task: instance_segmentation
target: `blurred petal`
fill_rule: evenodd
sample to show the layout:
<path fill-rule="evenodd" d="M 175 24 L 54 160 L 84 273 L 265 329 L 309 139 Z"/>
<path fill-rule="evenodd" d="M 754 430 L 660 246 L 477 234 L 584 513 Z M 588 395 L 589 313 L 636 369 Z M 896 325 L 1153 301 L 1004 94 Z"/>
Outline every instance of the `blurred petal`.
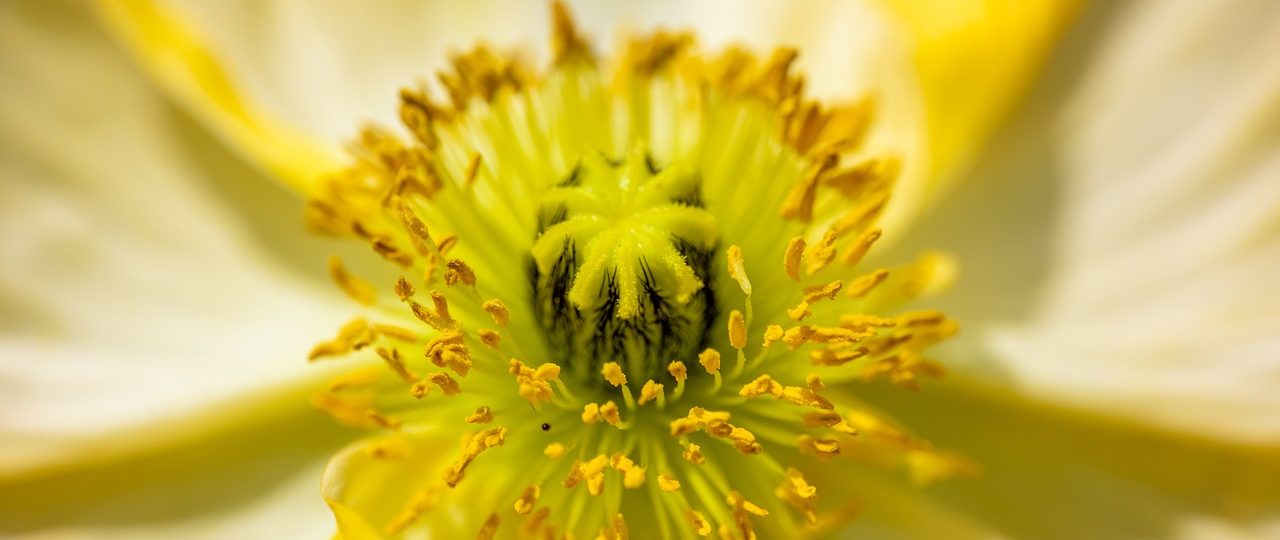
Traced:
<path fill-rule="evenodd" d="M 1108 36 L 1061 119 L 1063 191 L 1050 272 L 1033 323 L 995 333 L 992 343 L 1016 384 L 1026 392 L 1171 428 L 1254 443 L 1280 444 L 1280 348 L 1280 313 L 1271 300 L 1280 296 L 1280 125 L 1280 64 L 1273 58 L 1280 45 L 1280 6 L 1262 1 L 1212 4 L 1148 2 L 1121 11 L 1115 34 Z"/>
<path fill-rule="evenodd" d="M 210 129 L 251 162 L 300 189 L 306 191 L 319 174 L 331 170 L 337 162 L 335 149 L 313 139 L 265 112 L 254 103 L 245 99 L 217 58 L 211 54 L 183 22 L 149 0 L 132 1 L 105 1 L 100 3 L 104 16 L 134 50 L 143 64 L 177 101 L 183 104 Z"/>
<path fill-rule="evenodd" d="M 1280 492 L 1270 480 L 1280 473 L 1280 454 L 1177 437 L 1043 407 L 1000 391 L 986 391 L 955 384 L 935 384 L 907 397 L 901 389 L 884 386 L 858 389 L 860 398 L 883 404 L 905 423 L 940 447 L 959 452 L 977 463 L 982 472 L 974 478 L 949 480 L 921 489 L 898 486 L 857 466 L 833 469 L 849 476 L 825 478 L 830 490 L 852 488 L 865 501 L 863 510 L 843 536 L 848 537 L 922 538 L 948 536 L 937 531 L 958 530 L 968 536 L 1051 539 L 1190 538 L 1271 538 L 1280 526 Z"/>
<path fill-rule="evenodd" d="M 287 271 L 279 262 L 301 255 L 320 260 L 302 234 L 279 236 L 276 226 L 300 222 L 301 203 L 260 180 L 202 137 L 145 83 L 75 3 L 8 2 L 0 14 L 0 49 L 24 52 L 0 58 L 0 78 L 11 82 L 0 89 L 0 226 L 5 264 L 0 269 L 0 439 L 0 478 L 49 474 L 53 468 L 105 462 L 130 452 L 171 444 L 224 428 L 292 400 L 326 370 L 307 366 L 304 357 L 318 330 L 335 327 L 349 314 L 316 279 Z M 264 235 L 281 247 L 274 253 L 263 248 Z"/>
<path fill-rule="evenodd" d="M 948 181 L 985 147 L 989 137 L 1038 76 L 1042 61 L 1067 23 L 1071 21 L 1076 11 L 1077 0 L 1026 2 L 1015 0 L 936 0 L 918 1 L 879 0 L 906 25 L 914 47 L 912 53 L 918 70 L 929 129 L 931 176 L 937 181 Z"/>
<path fill-rule="evenodd" d="M 294 408 L 276 410 L 272 416 L 249 419 L 232 429 L 177 448 L 140 454 L 96 469 L 12 482 L 0 480 L 0 537 L 26 539 L 125 539 L 328 538 L 333 532 L 333 521 L 319 494 L 319 479 L 326 457 L 336 451 L 351 433 L 335 427 L 331 419 L 298 405 L 306 400 L 297 395 Z"/>

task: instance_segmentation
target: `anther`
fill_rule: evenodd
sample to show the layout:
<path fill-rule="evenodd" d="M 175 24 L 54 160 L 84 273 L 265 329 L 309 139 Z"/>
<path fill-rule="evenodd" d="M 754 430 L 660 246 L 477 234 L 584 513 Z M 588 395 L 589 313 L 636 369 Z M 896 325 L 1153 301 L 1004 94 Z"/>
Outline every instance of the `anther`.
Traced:
<path fill-rule="evenodd" d="M 339 257 L 331 256 L 328 260 L 328 266 L 330 277 L 348 297 L 365 306 L 373 306 L 376 302 L 376 290 L 372 285 L 350 273 L 345 267 Z"/>
<path fill-rule="evenodd" d="M 800 281 L 800 266 L 806 246 L 806 242 L 802 236 L 796 236 L 789 241 L 784 255 L 783 263 L 784 269 L 789 277 L 793 280 Z"/>

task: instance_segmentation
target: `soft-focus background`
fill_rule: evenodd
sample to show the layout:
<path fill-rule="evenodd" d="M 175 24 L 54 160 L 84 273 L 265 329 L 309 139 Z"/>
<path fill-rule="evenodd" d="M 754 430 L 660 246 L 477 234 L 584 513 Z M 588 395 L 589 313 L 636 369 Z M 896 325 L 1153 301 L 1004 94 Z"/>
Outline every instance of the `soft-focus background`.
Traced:
<path fill-rule="evenodd" d="M 892 89 L 885 122 L 899 122 L 917 181 L 886 259 L 937 248 L 956 254 L 963 270 L 954 288 L 933 302 L 964 323 L 963 337 L 937 355 L 952 373 L 915 394 L 876 385 L 863 390 L 927 438 L 972 457 L 986 474 L 909 493 L 910 515 L 857 521 L 845 535 L 933 537 L 921 523 L 969 523 L 996 535 L 1031 538 L 1280 537 L 1280 166 L 1280 1 L 1218 2 L 731 2 L 569 3 L 585 30 L 607 51 L 618 32 L 664 26 L 694 28 L 705 44 L 798 45 L 817 93 L 838 100 L 871 88 Z M 344 321 L 349 311 L 323 275 L 326 255 L 364 251 L 308 235 L 301 226 L 302 198 L 280 179 L 279 148 L 237 130 L 236 120 L 172 77 L 109 16 L 111 3 L 12 0 L 0 8 L 0 537 L 327 538 L 334 527 L 317 492 L 321 467 L 351 435 L 308 407 L 307 394 L 327 373 L 302 359 L 310 343 Z M 178 2 L 168 7 L 204 41 L 248 111 L 272 118 L 269 132 L 300 133 L 332 149 L 363 120 L 392 116 L 396 88 L 438 69 L 448 53 L 481 39 L 546 57 L 547 9 L 541 2 L 398 2 L 376 7 L 350 2 Z"/>

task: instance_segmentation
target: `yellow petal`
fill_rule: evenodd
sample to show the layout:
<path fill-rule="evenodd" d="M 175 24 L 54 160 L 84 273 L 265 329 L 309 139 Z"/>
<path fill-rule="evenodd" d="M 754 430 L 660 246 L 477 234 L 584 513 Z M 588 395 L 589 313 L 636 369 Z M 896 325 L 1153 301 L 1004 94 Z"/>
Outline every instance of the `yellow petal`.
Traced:
<path fill-rule="evenodd" d="M 913 48 L 912 53 L 918 72 L 928 126 L 929 153 L 933 182 L 946 182 L 970 162 L 977 152 L 983 149 L 992 133 L 1039 75 L 1042 62 L 1063 29 L 1071 21 L 1076 10 L 1077 0 L 1054 0 L 1034 2 L 1011 0 L 878 0 L 905 25 Z"/>
<path fill-rule="evenodd" d="M 309 136 L 284 123 L 245 98 L 242 91 L 230 77 L 227 70 L 185 22 L 163 6 L 148 0 L 104 1 L 99 3 L 105 20 L 134 51 L 144 67 L 185 107 L 232 148 L 239 152 L 251 163 L 259 166 L 303 192 L 307 192 L 320 175 L 333 170 L 339 162 L 337 148 Z"/>

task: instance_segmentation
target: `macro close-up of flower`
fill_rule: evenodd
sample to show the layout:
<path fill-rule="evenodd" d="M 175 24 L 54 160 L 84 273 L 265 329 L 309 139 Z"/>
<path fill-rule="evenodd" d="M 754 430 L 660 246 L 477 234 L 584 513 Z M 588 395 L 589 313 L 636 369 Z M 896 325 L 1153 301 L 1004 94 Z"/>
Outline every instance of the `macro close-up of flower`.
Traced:
<path fill-rule="evenodd" d="M 322 1 L 16 0 L 0 5 L 0 142 L 0 538 L 405 538 L 1280 538 L 1280 309 L 1280 108 L 1280 4 L 1262 0 L 1220 2 L 933 0 L 686 2 Z"/>

